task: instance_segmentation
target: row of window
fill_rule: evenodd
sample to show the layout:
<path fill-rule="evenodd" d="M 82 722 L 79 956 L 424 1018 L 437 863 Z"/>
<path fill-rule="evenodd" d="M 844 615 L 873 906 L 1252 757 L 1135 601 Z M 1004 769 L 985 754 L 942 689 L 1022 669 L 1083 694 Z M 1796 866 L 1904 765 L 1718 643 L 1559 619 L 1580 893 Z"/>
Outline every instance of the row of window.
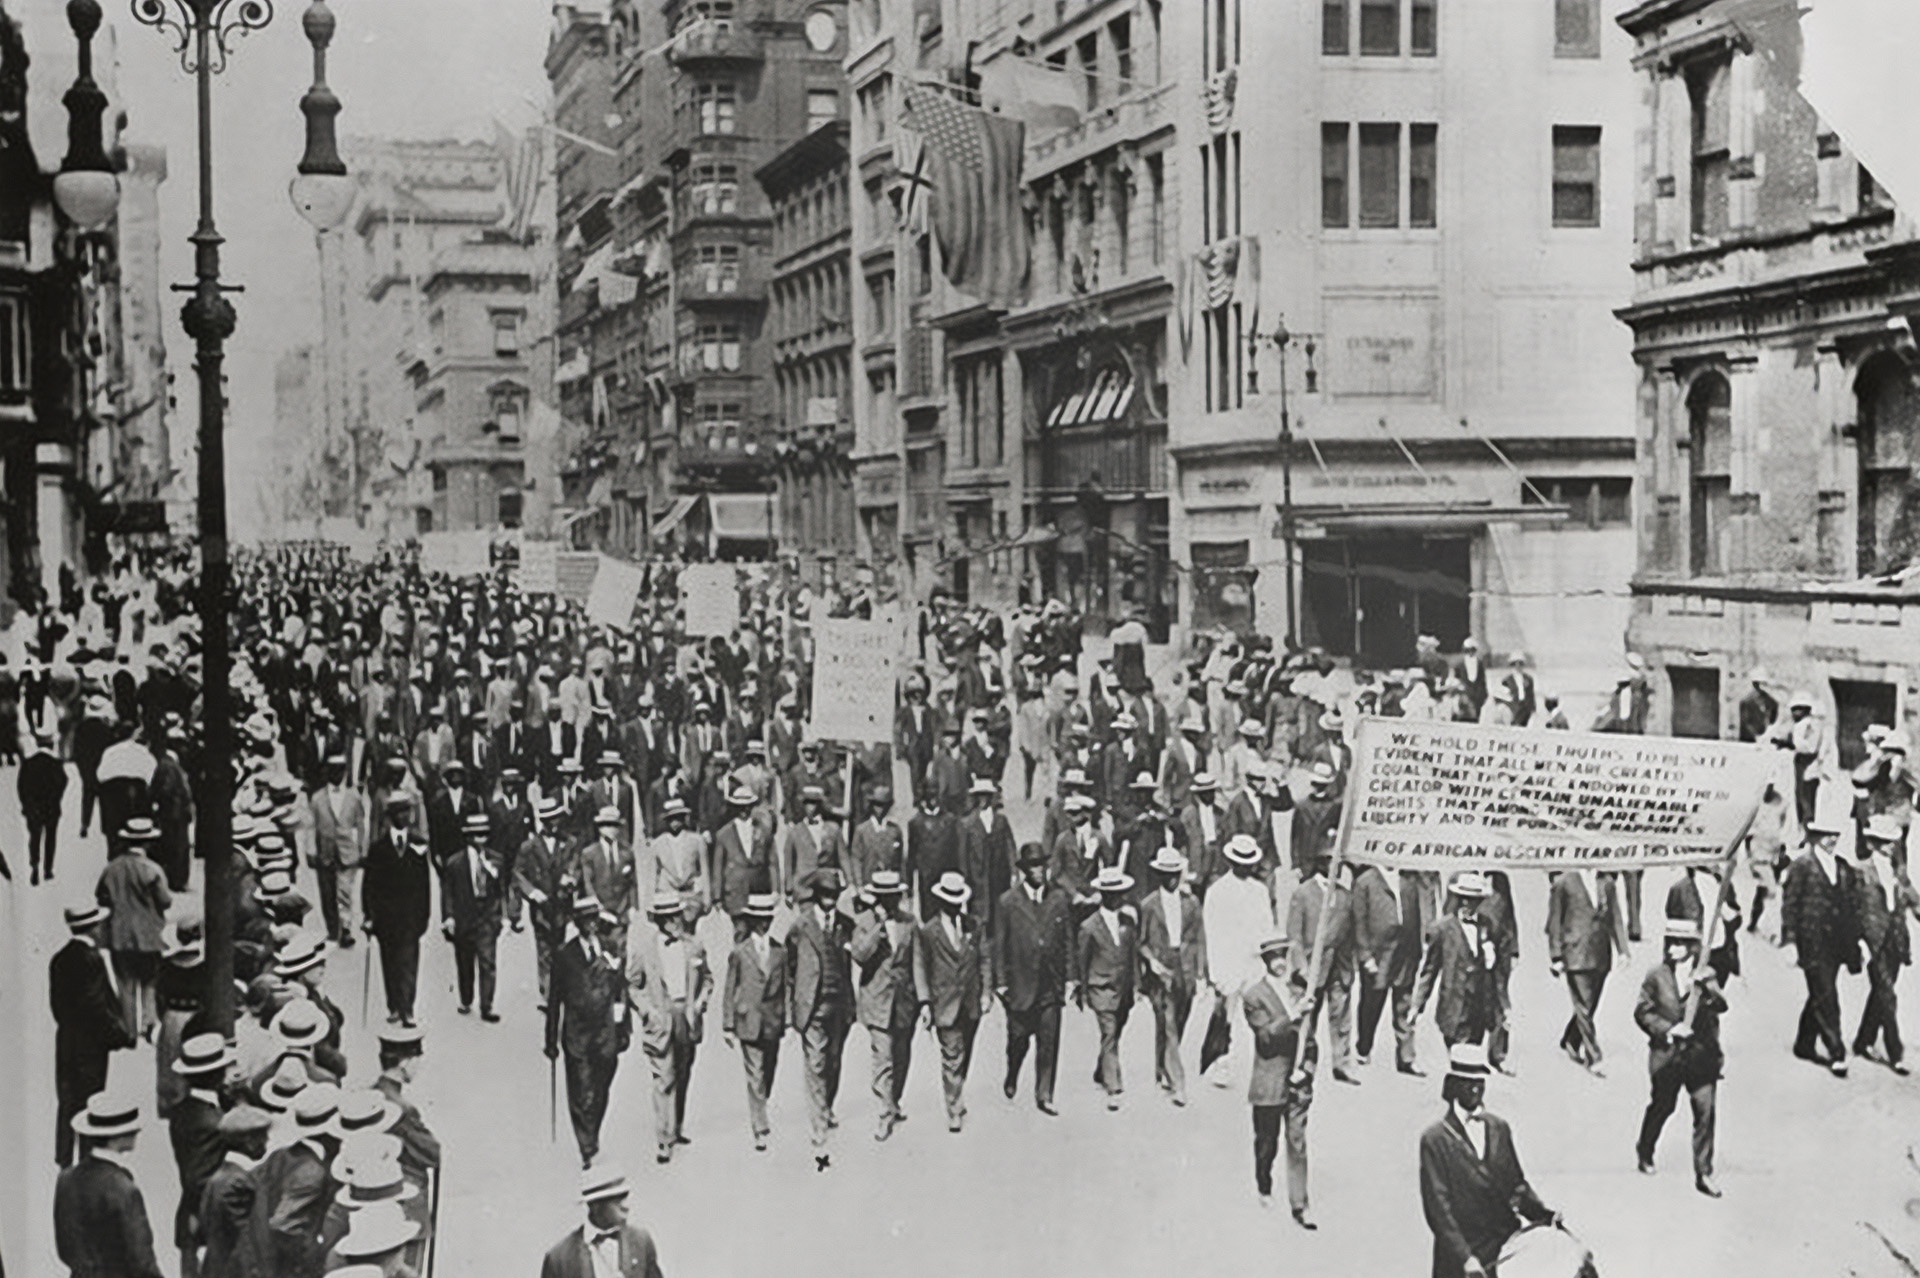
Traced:
<path fill-rule="evenodd" d="M 1154 155 L 1142 158 L 1136 179 L 1111 164 L 1099 164 L 1086 180 L 1069 178 L 1063 195 L 1047 200 L 1030 216 L 1029 231 L 1037 251 L 1033 274 L 1036 282 L 1057 294 L 1091 291 L 1102 286 L 1102 278 L 1117 279 L 1143 267 L 1162 265 L 1165 256 L 1167 220 L 1164 156 Z"/>
<path fill-rule="evenodd" d="M 737 131 L 739 88 L 734 81 L 697 81 L 690 87 L 687 106 L 701 135 L 731 135 Z M 808 88 L 806 95 L 806 133 L 810 133 L 840 117 L 840 93 L 835 88 Z"/>
<path fill-rule="evenodd" d="M 849 221 L 849 187 L 845 170 L 836 169 L 826 177 L 783 200 L 773 209 L 776 256 L 781 256 L 846 228 Z"/>
<path fill-rule="evenodd" d="M 833 259 L 779 281 L 773 287 L 771 331 L 783 338 L 808 336 L 825 328 L 850 324 L 850 287 L 845 259 Z"/>
<path fill-rule="evenodd" d="M 1134 13 L 1123 13 L 1076 39 L 1070 48 L 1061 48 L 1047 57 L 1047 63 L 1074 74 L 1082 86 L 1086 110 L 1090 112 L 1141 87 L 1159 83 L 1162 0 L 1146 0 L 1142 8 L 1147 28 L 1144 48 L 1136 48 Z"/>
<path fill-rule="evenodd" d="M 1437 125 L 1433 123 L 1361 122 L 1324 122 L 1321 127 L 1321 207 L 1323 228 L 1346 229 L 1434 228 L 1437 223 Z M 1553 126 L 1552 135 L 1551 221 L 1555 227 L 1597 227 L 1600 223 L 1600 128 L 1596 126 Z M 1217 195 L 1210 192 L 1209 227 L 1221 236 L 1237 233 L 1239 214 L 1238 180 L 1239 150 L 1237 133 L 1224 152 L 1218 144 L 1203 153 L 1203 171 L 1210 158 L 1214 173 L 1224 172 L 1226 161 L 1233 167 L 1230 196 L 1224 176 Z"/>
<path fill-rule="evenodd" d="M 1322 52 L 1329 56 L 1345 56 L 1356 51 L 1362 56 L 1397 57 L 1404 53 L 1418 58 L 1437 54 L 1437 0 L 1322 0 Z M 1554 4 L 1554 56 L 1558 58 L 1597 58 L 1600 54 L 1600 0 L 1534 0 Z"/>

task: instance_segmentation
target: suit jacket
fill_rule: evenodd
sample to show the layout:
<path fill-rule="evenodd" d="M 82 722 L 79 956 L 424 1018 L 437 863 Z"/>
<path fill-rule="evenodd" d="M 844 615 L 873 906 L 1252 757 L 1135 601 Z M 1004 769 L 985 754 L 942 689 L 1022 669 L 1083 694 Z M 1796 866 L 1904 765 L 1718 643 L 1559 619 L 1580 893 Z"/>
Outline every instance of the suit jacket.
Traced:
<path fill-rule="evenodd" d="M 1117 941 L 1100 910 L 1096 910 L 1080 923 L 1077 947 L 1077 973 L 1086 993 L 1087 1005 L 1095 1011 L 1125 1011 L 1134 1000 L 1139 953 L 1138 925 L 1131 909 L 1123 909 L 1117 916 L 1121 922 Z"/>
<path fill-rule="evenodd" d="M 1180 819 L 1189 861 L 1193 868 L 1196 880 L 1204 885 L 1228 871 L 1222 852 L 1225 844 L 1237 831 L 1228 820 L 1230 810 L 1222 808 L 1215 809 L 1213 837 L 1206 839 L 1198 802 L 1191 802 L 1181 811 Z M 1262 822 L 1255 822 L 1253 832 L 1258 839 L 1264 832 L 1259 828 Z"/>
<path fill-rule="evenodd" d="M 967 766 L 957 755 L 942 748 L 936 750 L 927 767 L 921 793 L 937 796 L 942 811 L 957 816 L 965 811 L 971 778 Z"/>
<path fill-rule="evenodd" d="M 775 888 L 771 830 L 750 821 L 748 834 L 743 838 L 739 821 L 729 820 L 716 833 L 713 843 L 713 855 L 720 905 L 730 915 L 736 915 L 745 908 L 749 895 L 771 891 Z"/>
<path fill-rule="evenodd" d="M 1854 913 L 1859 895 L 1856 868 L 1835 857 L 1835 875 L 1830 881 L 1818 864 L 1815 855 L 1808 850 L 1790 864 L 1783 883 L 1782 938 L 1797 947 L 1799 965 L 1804 969 L 1858 963 L 1859 926 Z"/>
<path fill-rule="evenodd" d="M 323 1162 L 303 1140 L 271 1152 L 259 1168 L 259 1186 L 267 1201 L 269 1233 L 275 1278 L 318 1278 L 326 1259 L 321 1236 L 326 1216 L 339 1188 L 328 1170 L 329 1159 Z"/>
<path fill-rule="evenodd" d="M 116 952 L 158 953 L 161 948 L 161 933 L 172 898 L 162 868 L 142 853 L 127 852 L 108 861 L 101 873 L 96 890 L 97 901 L 111 910 L 104 938 L 107 949 Z"/>
<path fill-rule="evenodd" d="M 1920 898 L 1907 875 L 1888 864 L 1885 869 L 1895 877 L 1894 902 L 1891 907 L 1876 876 L 1865 866 L 1856 867 L 1854 878 L 1854 914 L 1860 934 L 1874 958 L 1896 970 L 1911 961 L 1911 941 L 1906 915 L 1920 910 Z"/>
<path fill-rule="evenodd" d="M 498 866 L 484 850 L 475 848 L 463 852 L 447 863 L 442 880 L 442 917 L 452 921 L 456 936 L 475 938 L 498 931 L 501 920 L 501 906 L 504 898 L 505 880 Z M 473 863 L 477 859 L 480 870 L 476 887 Z"/>
<path fill-rule="evenodd" d="M 1092 898 L 1090 884 L 1099 866 L 1112 860 L 1112 849 L 1104 837 L 1095 832 L 1091 836 L 1092 855 L 1088 856 L 1081 846 L 1079 827 L 1067 826 L 1057 837 L 1052 851 L 1050 882 L 1076 900 Z"/>
<path fill-rule="evenodd" d="M 1510 1129 L 1503 1120 L 1483 1112 L 1486 1156 L 1480 1157 L 1452 1111 L 1426 1129 L 1420 1140 L 1420 1179 L 1424 1213 L 1434 1236 L 1432 1278 L 1459 1278 L 1469 1254 L 1491 1268 L 1505 1242 L 1520 1226 L 1520 1216 L 1542 1222 L 1552 1215 L 1527 1183 L 1514 1150 Z"/>
<path fill-rule="evenodd" d="M 587 1226 L 582 1226 L 566 1236 L 549 1251 L 543 1259 L 540 1278 L 597 1278 L 591 1253 Z M 619 1273 L 621 1278 L 662 1278 L 653 1240 L 648 1233 L 630 1224 L 621 1226 Z"/>
<path fill-rule="evenodd" d="M 703 944 L 691 933 L 676 943 L 686 967 L 683 1005 L 676 1009 L 663 973 L 671 956 L 663 935 L 653 925 L 636 929 L 630 936 L 626 966 L 628 997 L 635 1011 L 642 1047 L 655 1055 L 665 1054 L 671 1048 L 674 1013 L 678 1010 L 686 1017 L 692 1043 L 701 1042 L 705 1008 L 711 993 L 712 981 Z"/>
<path fill-rule="evenodd" d="M 564 1049 L 569 1057 L 602 1059 L 616 1055 L 627 1047 L 631 1031 L 626 1016 L 626 977 L 618 955 L 602 946 L 592 955 L 580 936 L 573 937 L 553 954 L 545 1030 L 546 1050 Z"/>
<path fill-rule="evenodd" d="M 557 747 L 551 723 L 541 723 L 529 726 L 527 730 L 525 750 L 532 767 L 531 775 L 537 777 L 544 794 L 554 793 L 560 782 L 559 766 L 563 759 L 577 756 L 579 747 L 577 731 L 572 723 L 560 722 Z"/>
<path fill-rule="evenodd" d="M 1181 926 L 1180 942 L 1177 947 L 1172 943 L 1165 893 L 1156 888 L 1143 893 L 1138 902 L 1141 925 L 1140 945 L 1143 962 L 1152 980 L 1161 984 L 1170 980 L 1190 993 L 1206 981 L 1205 940 L 1200 901 L 1183 887 L 1177 895 Z"/>
<path fill-rule="evenodd" d="M 1635 1006 L 1634 1019 L 1649 1039 L 1649 1073 L 1656 1075 L 1670 1068 L 1679 1068 L 1688 1084 L 1717 1080 L 1722 1062 L 1718 1028 L 1719 1015 L 1727 1005 L 1708 969 L 1702 969 L 1708 978 L 1695 984 L 1698 1005 L 1690 1039 L 1670 1039 L 1669 1032 L 1686 1018 L 1686 993 L 1680 989 L 1674 970 L 1663 962 L 1656 964 L 1645 976 Z"/>
<path fill-rule="evenodd" d="M 378 1091 L 399 1109 L 399 1116 L 390 1132 L 402 1142 L 400 1161 L 417 1182 L 424 1181 L 428 1169 L 438 1169 L 441 1164 L 441 1146 L 424 1121 L 418 1108 L 405 1096 L 400 1081 L 384 1073 L 373 1082 L 373 1089 Z"/>
<path fill-rule="evenodd" d="M 181 1198 L 176 1216 L 176 1238 L 205 1238 L 197 1221 L 206 1184 L 224 1159 L 225 1147 L 218 1130 L 222 1109 L 190 1093 L 176 1103 L 169 1118 L 169 1135 L 181 1183 Z"/>
<path fill-rule="evenodd" d="M 759 1043 L 778 1042 L 785 1032 L 788 991 L 787 949 L 779 943 L 770 942 L 767 947 L 767 962 L 763 965 L 750 937 L 736 944 L 729 957 L 722 998 L 722 1030 L 740 1041 Z"/>
<path fill-rule="evenodd" d="M 64 762 L 52 751 L 36 751 L 27 755 L 20 765 L 16 788 L 23 814 L 58 814 L 68 780 Z"/>
<path fill-rule="evenodd" d="M 990 830 L 983 825 L 977 812 L 956 819 L 959 847 L 959 866 L 973 890 L 967 911 L 976 919 L 986 920 L 992 906 L 1011 884 L 1015 875 L 1016 843 L 1009 823 L 1004 813 L 995 811 Z"/>
<path fill-rule="evenodd" d="M 427 801 L 427 829 L 429 846 L 436 864 L 443 864 L 464 846 L 464 821 L 470 815 L 487 812 L 485 800 L 472 783 L 474 778 L 467 778 L 469 784 L 463 788 L 456 804 L 450 790 L 440 785 L 432 791 Z"/>
<path fill-rule="evenodd" d="M 361 864 L 366 847 L 367 812 L 364 797 L 355 789 L 323 786 L 311 796 L 315 827 L 314 864 L 351 868 Z"/>
<path fill-rule="evenodd" d="M 1370 967 L 1369 979 L 1374 989 L 1412 988 L 1418 972 L 1424 928 L 1419 886 L 1410 874 L 1401 873 L 1397 901 L 1385 877 L 1377 867 L 1368 866 L 1356 879 L 1353 894 L 1356 957 L 1364 969 Z"/>
<path fill-rule="evenodd" d="M 853 992 L 849 954 L 840 916 L 835 912 L 830 927 L 822 928 L 816 905 L 811 904 L 801 909 L 788 935 L 789 967 L 792 976 L 789 1026 L 802 1031 L 819 1012 L 842 1016 L 852 1009 Z M 842 996 L 831 1006 L 823 1006 L 824 974 L 837 973 Z"/>
<path fill-rule="evenodd" d="M 123 1006 L 110 981 L 105 955 L 83 939 L 75 938 L 54 955 L 49 968 L 50 1003 L 56 1023 L 56 1070 L 58 1074 L 89 1076 L 97 1070 L 95 1089 L 105 1085 L 109 1052 L 134 1046 L 136 1037 L 124 1019 Z"/>
<path fill-rule="evenodd" d="M 1448 1043 L 1467 1038 L 1470 1025 L 1490 1025 L 1498 941 L 1484 919 L 1477 924 L 1478 945 L 1471 944 L 1458 914 L 1449 914 L 1439 922 L 1429 939 L 1415 997 L 1416 1012 L 1423 1009 L 1437 984 L 1439 999 L 1435 1014 L 1436 1023 Z"/>
<path fill-rule="evenodd" d="M 590 840 L 579 848 L 572 861 L 580 886 L 592 892 L 604 909 L 615 915 L 621 928 L 626 926 L 628 915 L 637 903 L 637 870 L 631 851 L 626 845 L 617 843 L 610 849 L 598 836 L 590 836 Z"/>
<path fill-rule="evenodd" d="M 1589 895 L 1580 872 L 1566 871 L 1557 875 L 1550 886 L 1547 932 L 1550 959 L 1570 971 L 1606 971 L 1612 964 L 1614 952 L 1627 950 L 1626 922 L 1620 903 L 1615 875 L 1605 872 L 1598 873 L 1595 880 L 1601 900 L 1596 904 Z"/>
<path fill-rule="evenodd" d="M 840 870 L 851 883 L 852 877 L 847 868 L 846 844 L 841 828 L 837 823 L 824 819 L 815 827 L 802 820 L 792 821 L 783 832 L 779 860 L 778 881 L 789 889 L 800 883 L 816 868 L 829 867 Z"/>
<path fill-rule="evenodd" d="M 919 946 L 918 929 L 908 918 L 896 946 L 886 918 L 878 910 L 865 909 L 857 915 L 848 951 L 859 983 L 855 1008 L 860 1024 L 879 1030 L 912 1030 L 921 999 L 916 982 Z"/>
<path fill-rule="evenodd" d="M 879 869 L 892 869 L 906 872 L 908 864 L 899 827 L 891 821 L 883 821 L 877 826 L 871 818 L 865 818 L 854 826 L 848 847 L 846 871 L 849 885 L 857 888 L 870 882 L 873 872 Z M 916 845 L 912 862 L 915 871 L 926 874 L 926 868 L 920 857 L 921 849 Z"/>
<path fill-rule="evenodd" d="M 1242 995 L 1243 1011 L 1253 1038 L 1254 1055 L 1249 1088 L 1249 1104 L 1256 1106 L 1284 1105 L 1288 1098 L 1295 1054 L 1298 1049 L 1298 1024 L 1287 1000 L 1275 987 L 1271 974 L 1249 984 Z M 1310 1039 L 1304 1064 L 1310 1065 L 1317 1057 L 1317 1044 Z"/>
<path fill-rule="evenodd" d="M 1162 809 L 1171 812 L 1183 812 L 1189 803 L 1192 779 L 1196 772 L 1205 770 L 1203 762 L 1189 761 L 1187 756 L 1188 744 L 1183 737 L 1169 742 L 1162 756 L 1158 777 L 1158 799 Z"/>
<path fill-rule="evenodd" d="M 1073 960 L 1071 905 L 1067 895 L 1048 884 L 1039 903 L 1034 901 L 1023 883 L 1003 893 L 993 914 L 991 952 L 993 980 L 1010 1010 L 1024 1013 L 1035 1008 L 1062 1005 Z"/>
<path fill-rule="evenodd" d="M 983 1013 L 982 1001 L 988 978 L 989 955 L 983 940 L 983 930 L 976 920 L 963 914 L 959 917 L 960 935 L 958 943 L 950 936 L 945 918 L 938 915 L 920 926 L 913 938 L 913 983 L 919 1001 L 931 1009 L 934 1024 L 942 1029 L 978 1021 Z"/>
<path fill-rule="evenodd" d="M 54 1196 L 54 1223 L 57 1254 L 77 1278 L 160 1278 L 161 1271 L 154 1254 L 152 1232 L 142 1195 L 130 1172 L 114 1163 L 88 1155 L 59 1173 Z"/>
<path fill-rule="evenodd" d="M 1326 880 L 1316 877 L 1300 884 L 1288 898 L 1286 935 L 1292 939 L 1289 951 L 1289 979 L 1297 977 L 1305 984 L 1312 961 L 1323 913 L 1322 903 L 1326 896 Z M 1337 886 L 1325 910 L 1328 932 L 1321 968 L 1323 983 L 1345 973 L 1350 980 L 1355 960 L 1355 932 L 1353 891 L 1348 885 Z"/>
<path fill-rule="evenodd" d="M 201 1278 L 273 1278 L 266 1198 L 259 1192 L 257 1169 L 244 1168 L 229 1160 L 218 1164 L 205 1185 L 198 1208 L 205 1248 L 201 1260 Z"/>
<path fill-rule="evenodd" d="M 426 929 L 430 920 L 431 874 L 426 851 L 407 851 L 394 843 L 391 826 L 384 827 L 373 839 L 364 863 L 361 886 L 363 915 L 377 937 L 401 940 L 420 937 Z"/>

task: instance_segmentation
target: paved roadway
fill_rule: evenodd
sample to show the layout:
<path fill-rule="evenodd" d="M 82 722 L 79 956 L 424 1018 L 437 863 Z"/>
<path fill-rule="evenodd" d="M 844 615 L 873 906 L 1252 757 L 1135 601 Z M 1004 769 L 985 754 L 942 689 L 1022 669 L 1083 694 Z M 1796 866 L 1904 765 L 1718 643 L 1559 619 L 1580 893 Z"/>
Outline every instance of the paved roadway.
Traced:
<path fill-rule="evenodd" d="M 1151 1084 L 1151 1022 L 1142 1003 L 1124 1039 L 1125 1110 L 1110 1115 L 1089 1078 L 1097 1043 L 1091 1015 L 1068 1012 L 1056 1119 L 1035 1112 L 1026 1080 L 1016 1103 L 999 1094 L 1004 1035 L 997 1011 L 981 1029 L 965 1133 L 945 1131 L 934 1042 L 920 1035 L 904 1103 L 912 1119 L 884 1145 L 874 1143 L 865 1031 L 850 1036 L 831 1167 L 819 1171 L 808 1139 L 797 1040 L 787 1039 L 772 1105 L 773 1149 L 751 1150 L 739 1062 L 714 1033 L 696 1059 L 687 1129 L 694 1143 L 664 1169 L 653 1164 L 648 1071 L 637 1047 L 623 1060 L 606 1126 L 607 1154 L 632 1172 L 635 1218 L 653 1231 L 668 1275 L 728 1275 L 775 1262 L 790 1273 L 854 1275 L 1166 1275 L 1196 1264 L 1211 1276 L 1424 1274 L 1430 1244 L 1418 1201 L 1416 1137 L 1437 1114 L 1442 1046 L 1429 1021 L 1420 1030 L 1425 1080 L 1398 1077 L 1377 1057 L 1358 1089 L 1321 1081 L 1310 1126 L 1316 1234 L 1298 1231 L 1282 1208 L 1261 1212 L 1252 1189 L 1244 1079 L 1228 1090 L 1196 1083 L 1189 1108 L 1176 1111 Z M 1603 1274 L 1894 1274 L 1902 1272 L 1861 1222 L 1873 1222 L 1910 1255 L 1920 1256 L 1920 1173 L 1906 1157 L 1920 1131 L 1914 1083 L 1865 1062 L 1841 1082 L 1787 1055 L 1801 986 L 1785 955 L 1751 938 L 1724 1032 L 1731 1063 L 1721 1090 L 1719 1203 L 1691 1191 L 1684 1103 L 1667 1131 L 1656 1178 L 1637 1176 L 1631 1150 L 1645 1094 L 1644 1043 L 1630 1022 L 1633 992 L 1654 948 L 1644 944 L 1608 986 L 1599 1024 L 1612 1069 L 1603 1081 L 1575 1069 L 1555 1048 L 1567 1003 L 1543 961 L 1544 881 L 1518 883 L 1523 953 L 1514 984 L 1516 1079 L 1495 1079 L 1489 1107 L 1510 1119 L 1532 1183 L 1596 1249 Z M 576 1158 L 561 1098 L 557 1140 L 550 1140 L 530 935 L 505 933 L 501 948 L 501 1025 L 455 1015 L 451 948 L 435 936 L 425 945 L 421 1001 L 429 1052 L 414 1093 L 447 1150 L 440 1274 L 533 1276 L 545 1247 L 576 1223 Z M 77 842 L 71 801 L 56 884 L 28 890 L 11 769 L 0 771 L 0 842 L 16 873 L 0 890 L 1 943 L 12 955 L 0 982 L 0 1061 L 0 1249 L 14 1274 L 60 1274 L 52 1249 L 51 1019 L 45 1001 L 45 963 L 64 938 L 60 907 L 89 895 L 105 853 L 98 834 Z M 163 1130 L 143 1136 L 137 1159 L 167 1273 L 177 1272 L 168 1230 L 178 1191 Z M 373 1075 L 372 1035 L 358 1026 L 364 946 L 333 958 L 328 985 L 349 1016 L 353 1083 Z M 115 1073 L 151 1080 L 151 1051 L 117 1054 Z M 1850 1030 L 1865 993 L 1857 977 L 1842 992 Z M 1014 803 L 1016 833 L 1037 831 L 1037 808 Z M 1203 1025 L 1198 1011 L 1186 1044 L 1191 1062 Z M 1648 882 L 1648 902 L 1663 900 L 1664 882 Z"/>

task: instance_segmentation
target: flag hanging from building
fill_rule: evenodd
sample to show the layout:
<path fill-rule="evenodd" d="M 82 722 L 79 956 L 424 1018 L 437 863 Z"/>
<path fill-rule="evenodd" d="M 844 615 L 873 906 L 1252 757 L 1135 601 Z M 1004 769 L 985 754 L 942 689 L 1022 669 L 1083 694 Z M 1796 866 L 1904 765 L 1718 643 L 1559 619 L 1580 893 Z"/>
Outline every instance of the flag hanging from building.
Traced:
<path fill-rule="evenodd" d="M 907 84 L 904 122 L 922 135 L 927 170 L 931 178 L 931 210 L 945 275 L 956 288 L 992 305 L 1008 308 L 1023 302 L 1029 267 L 1029 251 L 1020 180 L 1024 143 L 1024 125 L 955 101 L 935 86 Z"/>

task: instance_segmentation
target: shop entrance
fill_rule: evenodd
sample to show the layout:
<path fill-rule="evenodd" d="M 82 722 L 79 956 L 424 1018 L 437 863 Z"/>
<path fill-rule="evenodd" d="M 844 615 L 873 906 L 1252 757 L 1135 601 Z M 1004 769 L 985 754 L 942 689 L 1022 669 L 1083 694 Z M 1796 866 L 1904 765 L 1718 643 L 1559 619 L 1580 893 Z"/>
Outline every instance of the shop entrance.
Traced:
<path fill-rule="evenodd" d="M 1303 642 L 1349 658 L 1363 668 L 1405 667 L 1414 663 L 1416 636 L 1435 635 L 1444 651 L 1457 651 L 1470 631 L 1471 538 L 1386 535 L 1302 541 Z"/>

